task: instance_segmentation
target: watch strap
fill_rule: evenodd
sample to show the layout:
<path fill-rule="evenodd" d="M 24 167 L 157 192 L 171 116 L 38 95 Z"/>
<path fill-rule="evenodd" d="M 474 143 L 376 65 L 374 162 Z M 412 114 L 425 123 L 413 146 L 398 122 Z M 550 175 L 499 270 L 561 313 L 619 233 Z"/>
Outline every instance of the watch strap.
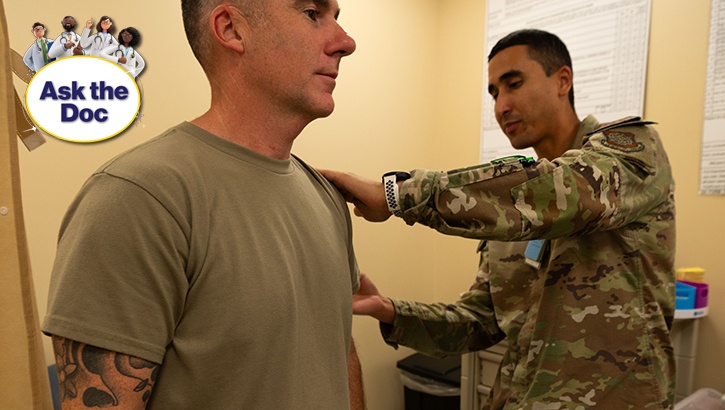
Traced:
<path fill-rule="evenodd" d="M 398 181 L 404 181 L 410 178 L 410 174 L 406 172 L 395 171 L 393 172 L 389 172 L 383 175 L 383 181 L 387 205 L 390 212 L 397 217 L 402 217 L 402 211 L 400 205 Z"/>

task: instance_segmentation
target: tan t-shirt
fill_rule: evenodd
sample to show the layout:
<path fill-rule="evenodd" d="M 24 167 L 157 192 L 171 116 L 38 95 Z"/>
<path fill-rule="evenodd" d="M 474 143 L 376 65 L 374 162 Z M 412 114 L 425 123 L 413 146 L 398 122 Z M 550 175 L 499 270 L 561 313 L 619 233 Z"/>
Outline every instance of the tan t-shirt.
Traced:
<path fill-rule="evenodd" d="M 89 179 L 71 205 L 61 227 L 57 256 L 51 281 L 48 309 L 42 331 L 162 364 L 147 409 L 345 409 L 349 407 L 347 367 L 351 327 L 351 296 L 359 287 L 359 273 L 354 253 L 349 213 L 342 197 L 325 179 L 294 157 L 287 161 L 271 159 L 213 135 L 189 123 L 182 123 L 160 136 L 111 160 Z"/>

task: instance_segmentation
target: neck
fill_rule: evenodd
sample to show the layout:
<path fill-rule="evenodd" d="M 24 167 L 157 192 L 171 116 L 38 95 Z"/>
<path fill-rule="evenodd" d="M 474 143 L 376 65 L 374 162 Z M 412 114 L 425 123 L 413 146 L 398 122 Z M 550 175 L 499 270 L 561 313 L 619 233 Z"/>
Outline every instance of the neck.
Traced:
<path fill-rule="evenodd" d="M 563 155 L 568 150 L 577 134 L 580 127 L 581 122 L 569 106 L 560 116 L 557 126 L 547 137 L 542 139 L 540 143 L 533 147 L 539 159 L 540 158 L 546 158 L 550 161 Z"/>
<path fill-rule="evenodd" d="M 231 78 L 225 81 L 225 86 L 212 82 L 212 99 L 210 109 L 200 117 L 190 122 L 216 135 L 266 156 L 277 159 L 284 160 L 289 158 L 294 141 L 299 134 L 310 121 L 297 117 L 283 114 L 271 108 L 265 101 L 257 99 L 236 85 L 235 79 Z"/>

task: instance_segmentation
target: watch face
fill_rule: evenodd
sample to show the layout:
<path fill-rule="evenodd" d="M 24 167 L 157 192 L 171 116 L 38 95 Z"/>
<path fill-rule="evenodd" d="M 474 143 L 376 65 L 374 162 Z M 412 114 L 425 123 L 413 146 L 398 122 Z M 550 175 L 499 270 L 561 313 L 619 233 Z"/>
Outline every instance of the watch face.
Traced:
<path fill-rule="evenodd" d="M 411 174 L 407 172 L 397 171 L 391 171 L 393 172 L 384 173 L 383 178 L 390 176 L 394 176 L 396 177 L 396 181 L 404 181 L 411 178 Z"/>

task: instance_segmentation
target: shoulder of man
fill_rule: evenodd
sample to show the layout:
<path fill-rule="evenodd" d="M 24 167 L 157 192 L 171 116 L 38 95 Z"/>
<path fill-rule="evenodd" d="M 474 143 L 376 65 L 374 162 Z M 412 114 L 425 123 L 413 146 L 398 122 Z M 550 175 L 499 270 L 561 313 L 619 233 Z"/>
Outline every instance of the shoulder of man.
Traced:
<path fill-rule="evenodd" d="M 183 127 L 183 123 L 168 129 L 159 135 L 133 147 L 117 155 L 98 168 L 94 174 L 103 173 L 120 178 L 132 180 L 143 186 L 142 182 L 153 183 L 163 179 L 167 185 L 172 181 L 183 181 L 191 179 L 197 173 L 194 168 L 199 161 L 199 149 L 205 145 L 189 135 Z"/>
<path fill-rule="evenodd" d="M 636 116 L 630 116 L 614 121 L 605 123 L 601 123 L 591 132 L 587 135 L 591 135 L 595 133 L 612 129 L 620 127 L 629 126 L 641 126 L 653 124 L 658 124 L 652 121 L 644 120 L 640 117 Z"/>
<path fill-rule="evenodd" d="M 657 167 L 658 152 L 663 150 L 659 135 L 652 125 L 657 122 L 644 120 L 639 117 L 627 117 L 616 121 L 599 124 L 594 130 L 587 134 L 587 144 L 597 151 L 607 151 L 650 174 Z"/>
<path fill-rule="evenodd" d="M 332 196 L 336 197 L 338 195 L 342 196 L 337 189 L 321 174 L 312 166 L 308 164 L 301 158 L 295 154 L 291 154 L 291 160 L 298 164 L 298 168 L 302 169 L 303 171 L 307 173 L 315 180 Z"/>
<path fill-rule="evenodd" d="M 297 156 L 291 153 L 291 158 L 296 163 L 315 180 L 319 183 L 335 204 L 343 217 L 349 220 L 349 211 L 345 200 L 342 195 L 335 186 L 331 183 L 313 167 Z"/>

